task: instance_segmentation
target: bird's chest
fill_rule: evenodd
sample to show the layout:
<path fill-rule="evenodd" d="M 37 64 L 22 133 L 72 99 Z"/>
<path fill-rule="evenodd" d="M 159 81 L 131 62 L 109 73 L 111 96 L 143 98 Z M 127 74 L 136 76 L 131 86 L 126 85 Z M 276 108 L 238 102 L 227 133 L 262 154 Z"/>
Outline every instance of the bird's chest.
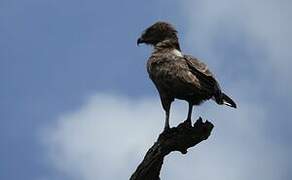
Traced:
<path fill-rule="evenodd" d="M 178 69 L 173 61 L 166 59 L 158 59 L 156 60 L 149 60 L 147 64 L 147 70 L 151 79 L 166 79 L 170 78 L 170 76 L 174 75 L 177 73 Z"/>
<path fill-rule="evenodd" d="M 155 56 L 155 55 L 151 57 L 150 58 L 147 63 L 147 70 L 151 78 L 167 78 L 174 77 L 180 74 L 178 73 L 187 69 L 185 61 L 182 57 L 177 54 L 177 52 L 173 52 L 171 53 L 164 53 L 163 55 Z"/>
<path fill-rule="evenodd" d="M 182 69 L 184 69 L 183 65 L 179 62 L 179 60 L 176 61 L 172 59 L 157 59 L 155 60 L 150 60 L 148 63 L 148 70 L 149 76 L 152 80 L 158 89 L 162 90 L 163 91 L 167 91 L 170 93 L 176 89 L 178 89 L 177 86 L 181 85 L 181 79 L 180 77 L 184 70 Z"/>

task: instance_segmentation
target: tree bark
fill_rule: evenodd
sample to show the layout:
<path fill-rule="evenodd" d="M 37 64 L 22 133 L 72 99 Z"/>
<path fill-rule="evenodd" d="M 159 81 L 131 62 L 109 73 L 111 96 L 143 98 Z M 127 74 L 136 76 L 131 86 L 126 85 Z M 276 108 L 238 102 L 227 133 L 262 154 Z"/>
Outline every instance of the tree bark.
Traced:
<path fill-rule="evenodd" d="M 132 175 L 130 180 L 160 180 L 159 176 L 163 163 L 164 157 L 173 151 L 178 151 L 183 154 L 187 154 L 187 149 L 194 146 L 204 140 L 208 138 L 214 126 L 213 124 L 208 121 L 205 122 L 204 123 L 200 117 L 193 126 L 188 125 L 188 123 L 184 122 L 175 127 L 163 132 L 159 135 L 158 139 L 154 144 L 148 151 L 145 156 L 143 160 Z"/>

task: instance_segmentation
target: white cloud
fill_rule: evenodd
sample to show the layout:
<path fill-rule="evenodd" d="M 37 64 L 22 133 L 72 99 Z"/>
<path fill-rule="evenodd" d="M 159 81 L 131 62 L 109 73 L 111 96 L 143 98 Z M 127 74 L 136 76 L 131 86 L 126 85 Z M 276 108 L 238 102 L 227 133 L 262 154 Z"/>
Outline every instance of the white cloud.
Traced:
<path fill-rule="evenodd" d="M 43 132 L 43 142 L 47 150 L 50 163 L 55 168 L 73 179 L 93 180 L 98 179 L 114 180 L 119 179 L 128 179 L 148 149 L 153 143 L 163 126 L 163 112 L 157 99 L 148 98 L 140 99 L 132 99 L 115 95 L 98 93 L 91 97 L 79 108 L 74 111 L 65 113 Z M 162 170 L 162 179 L 200 179 L 198 178 L 230 180 L 251 178 L 256 179 L 280 179 L 282 171 L 286 171 L 283 165 L 285 161 L 282 155 L 283 149 L 267 141 L 263 134 L 265 114 L 264 110 L 254 105 L 241 102 L 240 109 L 235 111 L 226 107 L 214 108 L 214 104 L 209 103 L 195 110 L 194 117 L 199 112 L 206 118 L 214 121 L 215 128 L 210 138 L 206 141 L 193 149 L 185 156 L 175 153 L 167 158 Z M 183 119 L 186 113 L 186 106 L 176 102 L 173 107 L 171 120 L 172 124 L 176 124 Z M 203 109 L 209 106 L 213 106 L 213 111 Z"/>
<path fill-rule="evenodd" d="M 153 140 L 153 136 L 149 136 L 149 134 L 158 134 L 160 125 L 164 123 L 158 120 L 163 116 L 158 108 L 160 104 L 154 103 L 150 100 L 142 100 L 134 101 L 121 97 L 102 94 L 96 94 L 88 99 L 86 103 L 74 112 L 66 113 L 57 119 L 57 124 L 46 130 L 44 136 L 45 143 L 49 150 L 49 154 L 53 164 L 59 170 L 79 179 L 89 180 L 98 179 L 118 179 L 120 178 L 127 179 L 137 162 L 141 157 L 147 145 L 149 146 Z"/>

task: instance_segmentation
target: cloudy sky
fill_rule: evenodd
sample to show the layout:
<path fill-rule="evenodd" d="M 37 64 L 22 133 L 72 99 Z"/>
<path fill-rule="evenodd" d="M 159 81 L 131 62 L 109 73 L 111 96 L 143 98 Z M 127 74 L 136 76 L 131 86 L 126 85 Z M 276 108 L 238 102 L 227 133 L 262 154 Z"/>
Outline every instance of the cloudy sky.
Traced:
<path fill-rule="evenodd" d="M 139 164 L 148 148 L 153 144 L 164 125 L 164 116 L 157 93 L 146 72 L 145 65 L 147 58 L 151 52 L 151 47 L 144 46 L 136 47 L 136 40 L 146 27 L 159 20 L 169 21 L 177 27 L 182 48 L 185 53 L 192 54 L 206 62 L 217 77 L 223 89 L 235 99 L 238 105 L 238 109 L 219 106 L 210 101 L 195 109 L 193 115 L 194 120 L 200 116 L 213 122 L 215 126 L 210 138 L 189 151 L 187 155 L 174 153 L 167 157 L 161 173 L 162 179 L 195 179 L 244 180 L 248 179 L 285 180 L 292 178 L 292 133 L 291 129 L 292 123 L 290 116 L 292 96 L 291 72 L 292 64 L 292 22 L 291 0 L 199 0 L 195 1 L 187 0 L 112 1 L 74 0 L 1 0 L 0 5 L 0 100 L 0 116 L 1 120 L 0 133 L 0 179 L 13 180 L 66 180 L 127 179 Z M 171 113 L 171 125 L 174 126 L 186 118 L 187 104 L 181 101 L 175 101 Z"/>

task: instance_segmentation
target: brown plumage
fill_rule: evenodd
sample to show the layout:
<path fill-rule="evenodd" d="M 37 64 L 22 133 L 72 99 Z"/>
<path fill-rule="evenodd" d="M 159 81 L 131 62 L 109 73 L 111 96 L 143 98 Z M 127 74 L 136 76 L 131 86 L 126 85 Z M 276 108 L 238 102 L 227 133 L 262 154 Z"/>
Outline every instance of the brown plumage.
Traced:
<path fill-rule="evenodd" d="M 219 104 L 224 104 L 236 108 L 234 101 L 221 91 L 220 87 L 214 76 L 203 62 L 189 55 L 184 55 L 181 53 L 176 30 L 171 24 L 164 22 L 157 22 L 145 30 L 137 42 L 137 44 L 143 43 L 154 46 L 154 50 L 147 63 L 147 70 L 151 79 L 158 90 L 161 99 L 162 105 L 166 113 L 165 129 L 169 129 L 169 113 L 171 104 L 174 99 L 179 99 L 186 100 L 189 104 L 189 109 L 187 118 L 187 122 L 191 123 L 192 105 L 198 105 L 204 101 L 212 98 Z"/>

